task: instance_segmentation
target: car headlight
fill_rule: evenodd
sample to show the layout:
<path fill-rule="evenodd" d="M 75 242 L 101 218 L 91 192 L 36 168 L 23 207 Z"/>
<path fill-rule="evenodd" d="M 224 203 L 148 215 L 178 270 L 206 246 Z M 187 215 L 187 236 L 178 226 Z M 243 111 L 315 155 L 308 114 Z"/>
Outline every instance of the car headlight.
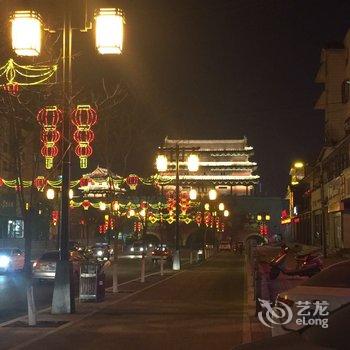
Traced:
<path fill-rule="evenodd" d="M 144 250 L 143 246 L 142 248 L 141 246 L 140 251 L 143 252 Z"/>
<path fill-rule="evenodd" d="M 134 247 L 131 247 L 130 250 L 132 252 L 134 252 Z"/>
<path fill-rule="evenodd" d="M 7 268 L 9 266 L 10 262 L 10 258 L 7 256 L 0 256 L 0 267 L 3 268 Z"/>
<path fill-rule="evenodd" d="M 100 257 L 103 255 L 103 251 L 99 250 L 98 252 L 97 250 L 97 256 L 101 256 Z"/>

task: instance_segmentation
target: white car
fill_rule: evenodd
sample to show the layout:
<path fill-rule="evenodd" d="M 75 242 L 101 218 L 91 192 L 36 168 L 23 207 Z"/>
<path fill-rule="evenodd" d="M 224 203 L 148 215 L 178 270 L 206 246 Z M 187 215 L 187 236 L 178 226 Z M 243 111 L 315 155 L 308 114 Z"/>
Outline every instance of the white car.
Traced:
<path fill-rule="evenodd" d="M 23 270 L 24 266 L 24 254 L 20 249 L 16 248 L 0 248 L 0 272 L 14 272 L 19 270 Z"/>
<path fill-rule="evenodd" d="M 274 324 L 272 330 L 272 335 L 276 336 L 301 329 L 304 326 L 296 324 L 295 319 L 299 310 L 300 312 L 300 305 L 298 309 L 297 302 L 303 302 L 307 301 L 313 304 L 317 301 L 324 301 L 328 302 L 327 311 L 331 312 L 345 304 L 350 303 L 350 259 L 342 262 L 331 265 L 309 279 L 305 281 L 300 285 L 289 290 L 279 293 L 276 300 L 276 305 L 280 301 L 286 304 L 292 309 L 293 315 L 291 322 L 285 325 L 278 324 Z"/>

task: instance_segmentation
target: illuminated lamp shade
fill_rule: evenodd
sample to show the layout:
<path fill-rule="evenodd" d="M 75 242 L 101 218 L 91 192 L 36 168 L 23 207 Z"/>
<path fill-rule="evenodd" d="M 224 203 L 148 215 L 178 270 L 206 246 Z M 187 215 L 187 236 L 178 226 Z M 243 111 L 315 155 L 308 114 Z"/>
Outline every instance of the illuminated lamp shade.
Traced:
<path fill-rule="evenodd" d="M 304 167 L 304 163 L 299 161 L 294 163 L 294 168 L 300 169 Z"/>
<path fill-rule="evenodd" d="M 158 155 L 156 159 L 156 167 L 158 172 L 163 172 L 167 171 L 168 165 L 167 157 L 164 155 Z"/>
<path fill-rule="evenodd" d="M 225 206 L 224 203 L 220 203 L 218 208 L 219 208 L 220 211 L 224 211 L 225 210 Z"/>
<path fill-rule="evenodd" d="M 49 188 L 46 193 L 46 195 L 47 199 L 52 200 L 55 198 L 55 193 L 54 189 L 50 188 Z"/>
<path fill-rule="evenodd" d="M 125 20 L 123 13 L 120 9 L 112 8 L 101 8 L 95 12 L 95 32 L 96 48 L 100 54 L 121 54 L 123 49 L 124 26 Z"/>
<path fill-rule="evenodd" d="M 12 16 L 11 20 L 12 24 L 12 47 L 16 54 L 20 56 L 39 56 L 41 49 L 41 28 L 42 24 L 41 19 L 38 13 L 34 11 L 16 11 Z"/>
<path fill-rule="evenodd" d="M 229 211 L 228 210 L 224 210 L 224 217 L 228 217 L 229 215 Z"/>
<path fill-rule="evenodd" d="M 101 211 L 105 211 L 107 206 L 106 207 L 106 203 L 102 202 L 99 203 L 99 208 Z"/>
<path fill-rule="evenodd" d="M 146 215 L 146 209 L 142 209 L 140 212 L 140 217 L 141 215 L 144 219 Z"/>
<path fill-rule="evenodd" d="M 217 191 L 215 189 L 211 189 L 210 191 L 209 189 L 208 197 L 209 195 L 209 200 L 216 200 L 217 198 Z"/>
<path fill-rule="evenodd" d="M 210 204 L 209 203 L 205 203 L 204 208 L 207 212 L 208 211 L 210 210 Z"/>
<path fill-rule="evenodd" d="M 187 166 L 189 171 L 194 172 L 198 171 L 199 167 L 199 160 L 198 156 L 194 154 L 190 154 L 187 159 Z"/>
<path fill-rule="evenodd" d="M 189 196 L 190 200 L 194 201 L 195 200 L 197 199 L 197 191 L 195 189 L 191 189 L 189 192 Z"/>
<path fill-rule="evenodd" d="M 118 212 L 120 207 L 118 202 L 116 201 L 114 201 L 112 205 L 112 207 L 113 211 L 117 212 L 117 210 Z"/>
<path fill-rule="evenodd" d="M 73 199 L 74 195 L 74 193 L 73 189 L 69 189 L 69 199 Z"/>

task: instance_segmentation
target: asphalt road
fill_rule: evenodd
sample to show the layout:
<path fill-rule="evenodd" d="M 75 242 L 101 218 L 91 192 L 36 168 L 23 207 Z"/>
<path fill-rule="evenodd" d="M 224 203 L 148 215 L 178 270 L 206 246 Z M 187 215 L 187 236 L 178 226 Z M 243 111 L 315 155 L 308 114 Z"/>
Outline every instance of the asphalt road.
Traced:
<path fill-rule="evenodd" d="M 192 267 L 150 288 L 146 288 L 141 292 L 120 303 L 111 305 L 99 311 L 92 316 L 46 337 L 30 345 L 25 349 L 39 349 L 48 348 L 52 350 L 69 349 L 104 349 L 153 350 L 160 349 L 175 350 L 231 349 L 242 342 L 243 309 L 244 305 L 244 282 L 243 257 L 228 253 L 221 253 L 200 266 Z"/>
<path fill-rule="evenodd" d="M 22 273 L 14 273 L 9 275 L 4 274 L 0 276 L 0 323 L 26 314 L 27 310 L 27 305 L 24 280 Z M 140 258 L 130 258 L 124 257 L 118 260 L 118 283 L 122 283 L 129 280 L 134 279 L 140 276 Z M 53 290 L 53 282 L 47 282 L 45 283 L 35 283 L 34 288 L 36 306 L 38 310 L 47 307 L 51 305 Z M 106 268 L 106 283 L 107 287 L 112 285 L 112 281 L 111 268 Z M 151 272 L 160 269 L 152 264 L 148 258 L 146 265 L 146 272 Z"/>

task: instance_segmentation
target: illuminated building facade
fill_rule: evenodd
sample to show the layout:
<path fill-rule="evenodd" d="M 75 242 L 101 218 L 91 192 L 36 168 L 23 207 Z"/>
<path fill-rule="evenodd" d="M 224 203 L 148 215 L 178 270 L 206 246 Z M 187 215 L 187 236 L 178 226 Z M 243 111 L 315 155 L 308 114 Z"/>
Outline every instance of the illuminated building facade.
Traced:
<path fill-rule="evenodd" d="M 163 145 L 165 154 L 168 160 L 168 171 L 161 175 L 168 176 L 175 180 L 176 159 L 174 150 L 177 144 L 179 147 L 179 171 L 181 188 L 194 188 L 200 193 L 206 194 L 210 189 L 215 188 L 219 194 L 228 195 L 245 196 L 254 194 L 254 188 L 258 183 L 260 177 L 254 173 L 257 168 L 257 163 L 250 160 L 254 153 L 252 147 L 248 145 L 247 138 L 241 139 L 201 140 L 173 140 L 166 137 Z M 188 171 L 186 162 L 187 156 L 192 153 L 198 155 L 199 159 L 199 169 L 195 172 Z"/>

